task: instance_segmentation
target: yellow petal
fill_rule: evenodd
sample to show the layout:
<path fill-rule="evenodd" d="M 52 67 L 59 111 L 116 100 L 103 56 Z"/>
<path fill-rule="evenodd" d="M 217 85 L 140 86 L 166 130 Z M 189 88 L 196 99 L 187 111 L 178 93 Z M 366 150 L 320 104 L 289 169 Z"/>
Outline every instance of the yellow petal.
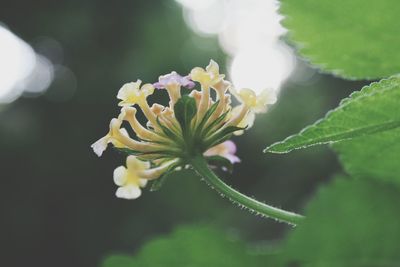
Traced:
<path fill-rule="evenodd" d="M 246 88 L 244 88 L 240 90 L 238 94 L 243 103 L 247 106 L 251 108 L 255 107 L 257 104 L 257 98 L 256 94 L 253 90 Z"/>
<path fill-rule="evenodd" d="M 220 75 L 219 74 L 219 66 L 215 61 L 211 59 L 208 66 L 206 67 L 206 71 L 209 73 L 211 73 L 215 75 L 216 76 Z"/>
<path fill-rule="evenodd" d="M 211 80 L 209 75 L 208 74 L 204 69 L 199 67 L 194 67 L 196 68 L 193 68 L 190 74 L 191 79 L 194 81 L 196 81 L 202 83 L 207 83 L 207 85 L 210 81 Z"/>
<path fill-rule="evenodd" d="M 137 172 L 150 168 L 150 163 L 147 161 L 142 161 L 138 159 L 134 156 L 128 156 L 127 159 L 127 163 L 126 161 L 128 171 L 131 172 L 137 173 Z"/>
<path fill-rule="evenodd" d="M 123 101 L 129 98 L 132 93 L 137 92 L 139 91 L 141 80 L 137 80 L 136 82 L 132 82 L 124 84 L 119 91 L 117 95 L 117 98 L 123 100 Z"/>

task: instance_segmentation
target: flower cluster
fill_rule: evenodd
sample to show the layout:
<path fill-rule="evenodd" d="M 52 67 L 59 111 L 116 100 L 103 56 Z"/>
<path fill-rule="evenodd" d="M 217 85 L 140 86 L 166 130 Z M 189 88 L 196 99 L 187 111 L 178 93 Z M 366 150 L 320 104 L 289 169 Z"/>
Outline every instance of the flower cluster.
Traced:
<path fill-rule="evenodd" d="M 233 134 L 238 135 L 253 125 L 255 114 L 266 112 L 268 104 L 273 104 L 276 100 L 275 96 L 268 89 L 258 95 L 251 89 L 245 89 L 237 90 L 226 80 L 224 75 L 219 73 L 219 65 L 212 60 L 205 69 L 198 67 L 194 68 L 187 76 L 181 76 L 175 72 L 159 77 L 159 81 L 153 84 L 144 84 L 139 80 L 125 84 L 118 92 L 117 97 L 120 101 L 121 111 L 118 117 L 111 120 L 108 133 L 92 145 L 94 152 L 100 157 L 110 142 L 117 149 L 128 153 L 126 167 L 121 166 L 114 170 L 114 181 L 119 188 L 116 193 L 117 197 L 128 199 L 133 199 L 141 196 L 141 188 L 145 186 L 148 180 L 158 179 L 171 171 L 187 166 L 190 158 L 201 154 L 208 160 L 234 163 L 239 162 L 239 158 L 235 156 L 236 148 L 235 144 L 229 140 Z M 167 90 L 170 100 L 167 107 L 156 103 L 149 105 L 147 98 L 157 90 Z M 135 116 L 139 108 L 148 121 L 145 125 L 141 124 Z M 123 123 L 129 125 L 135 134 L 135 138 L 131 137 L 126 129 L 122 127 Z M 237 99 L 239 104 L 232 108 L 231 94 Z M 197 82 L 200 86 L 200 90 L 195 89 Z M 211 97 L 213 89 L 216 97 Z"/>

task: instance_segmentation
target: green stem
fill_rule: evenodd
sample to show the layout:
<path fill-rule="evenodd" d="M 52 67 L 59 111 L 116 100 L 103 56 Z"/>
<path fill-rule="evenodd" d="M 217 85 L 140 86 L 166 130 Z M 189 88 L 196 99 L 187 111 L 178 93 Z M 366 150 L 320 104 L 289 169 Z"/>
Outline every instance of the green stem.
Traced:
<path fill-rule="evenodd" d="M 225 196 L 229 198 L 230 200 L 264 216 L 272 218 L 282 222 L 285 222 L 292 225 L 296 225 L 303 221 L 305 217 L 301 215 L 283 210 L 275 207 L 273 207 L 249 197 L 237 191 L 225 183 L 209 168 L 207 163 L 203 156 L 199 155 L 191 159 L 190 163 L 196 172 L 211 186 L 220 193 Z"/>

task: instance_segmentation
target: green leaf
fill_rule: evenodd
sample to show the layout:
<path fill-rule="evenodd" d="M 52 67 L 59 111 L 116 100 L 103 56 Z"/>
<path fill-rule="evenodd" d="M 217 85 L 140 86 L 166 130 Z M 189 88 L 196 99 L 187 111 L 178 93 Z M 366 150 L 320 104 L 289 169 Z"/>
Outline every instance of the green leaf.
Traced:
<path fill-rule="evenodd" d="M 283 22 L 284 26 L 289 29 L 289 40 L 297 45 L 300 54 L 324 71 L 348 78 L 361 79 L 373 79 L 386 77 L 400 72 L 400 54 L 397 50 L 400 46 L 400 21 L 397 16 L 400 12 L 400 0 L 385 0 L 381 1 L 371 0 L 332 1 L 328 0 L 282 0 L 280 11 L 286 17 Z"/>
<path fill-rule="evenodd" d="M 175 103 L 174 108 L 174 113 L 176 118 L 180 124 L 182 128 L 183 132 L 184 131 L 190 126 L 190 123 L 193 118 L 196 114 L 197 110 L 196 103 L 193 97 L 187 96 L 183 96 Z"/>
<path fill-rule="evenodd" d="M 387 181 L 400 183 L 400 128 L 397 129 L 346 141 L 334 144 L 333 148 L 339 155 L 340 160 L 346 171 L 354 177 L 368 177 Z"/>
<path fill-rule="evenodd" d="M 377 83 L 373 83 L 369 86 L 364 87 L 360 92 L 353 93 L 350 97 L 342 101 L 339 107 L 327 114 L 325 118 L 304 129 L 298 134 L 291 136 L 283 141 L 274 144 L 267 148 L 264 152 L 283 153 L 287 153 L 294 149 L 298 149 L 320 144 L 325 144 L 342 141 L 388 131 L 393 132 L 400 127 L 400 76 L 394 76 L 390 78 L 382 80 Z"/>
<path fill-rule="evenodd" d="M 137 255 L 133 257 L 120 255 L 110 256 L 103 263 L 102 267 L 195 267 L 216 266 L 221 267 L 266 266 L 268 263 L 273 265 L 276 260 L 273 256 L 266 253 L 251 253 L 246 245 L 242 242 L 226 235 L 223 231 L 210 226 L 198 226 L 192 226 L 180 227 L 169 236 L 158 238 L 149 242 L 141 249 Z"/>
<path fill-rule="evenodd" d="M 400 236 L 400 215 L 398 205 L 400 201 L 400 192 L 399 188 L 380 183 L 375 181 L 335 179 L 334 183 L 321 189 L 315 198 L 306 209 L 306 220 L 292 232 L 289 235 L 284 247 L 282 256 L 288 261 L 294 263 L 303 263 L 303 265 L 292 265 L 295 266 L 319 266 L 345 267 L 400 266 L 399 240 Z"/>

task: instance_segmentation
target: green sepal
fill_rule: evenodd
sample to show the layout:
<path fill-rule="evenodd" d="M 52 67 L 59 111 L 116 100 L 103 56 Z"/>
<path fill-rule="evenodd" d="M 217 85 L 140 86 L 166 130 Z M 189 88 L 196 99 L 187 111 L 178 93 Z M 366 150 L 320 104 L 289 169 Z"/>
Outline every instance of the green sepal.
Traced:
<path fill-rule="evenodd" d="M 158 141 L 145 139 L 137 137 L 136 137 L 138 141 L 143 142 L 151 143 L 155 144 L 164 145 L 170 145 L 170 143 L 162 141 Z M 162 137 L 163 137 L 162 135 L 155 133 L 158 135 Z"/>
<path fill-rule="evenodd" d="M 162 155 L 157 157 L 151 158 L 151 161 L 152 160 L 164 158 L 169 157 L 178 157 L 182 155 L 179 152 L 170 150 L 159 150 L 147 152 L 143 152 L 134 150 L 127 148 L 117 148 L 115 147 L 113 148 L 119 152 L 129 155 L 133 155 L 139 157 L 154 155 Z M 146 160 L 150 160 L 150 159 L 146 159 Z"/>
<path fill-rule="evenodd" d="M 248 127 L 241 127 L 233 126 L 229 126 L 217 132 L 208 139 L 207 139 L 205 143 L 207 148 L 214 146 L 227 140 L 228 140 L 235 131 L 244 130 Z"/>
<path fill-rule="evenodd" d="M 225 128 L 220 132 L 222 133 L 217 133 L 218 136 L 219 134 L 223 136 L 226 135 L 233 133 L 240 130 L 244 130 L 248 127 L 229 126 Z"/>
<path fill-rule="evenodd" d="M 213 128 L 224 120 L 230 111 L 231 110 L 228 110 L 211 123 L 201 132 L 201 136 L 207 136 L 209 133 Z"/>
<path fill-rule="evenodd" d="M 122 153 L 130 155 L 136 155 L 134 156 L 142 154 L 142 152 L 134 150 L 127 148 L 120 148 L 114 147 L 112 148 L 121 153 Z"/>
<path fill-rule="evenodd" d="M 201 121 L 197 127 L 196 131 L 201 131 L 207 121 L 210 117 L 215 111 L 220 101 L 219 100 L 213 104 L 207 111 Z"/>
<path fill-rule="evenodd" d="M 217 155 L 213 156 L 208 156 L 204 158 L 207 160 L 208 165 L 214 166 L 221 167 L 222 170 L 226 170 L 225 169 L 230 172 L 234 171 L 233 170 L 233 165 L 227 158 L 220 156 Z"/>
<path fill-rule="evenodd" d="M 177 140 L 181 141 L 181 137 L 173 131 L 166 127 L 159 121 L 159 117 L 156 118 L 157 123 L 160 127 L 164 133 L 169 139 L 179 141 Z"/>
<path fill-rule="evenodd" d="M 197 111 L 196 103 L 194 98 L 189 96 L 183 96 L 175 103 L 174 108 L 174 112 L 175 116 L 181 127 L 184 132 L 188 130 L 190 126 L 190 124 L 195 115 L 196 115 Z"/>

